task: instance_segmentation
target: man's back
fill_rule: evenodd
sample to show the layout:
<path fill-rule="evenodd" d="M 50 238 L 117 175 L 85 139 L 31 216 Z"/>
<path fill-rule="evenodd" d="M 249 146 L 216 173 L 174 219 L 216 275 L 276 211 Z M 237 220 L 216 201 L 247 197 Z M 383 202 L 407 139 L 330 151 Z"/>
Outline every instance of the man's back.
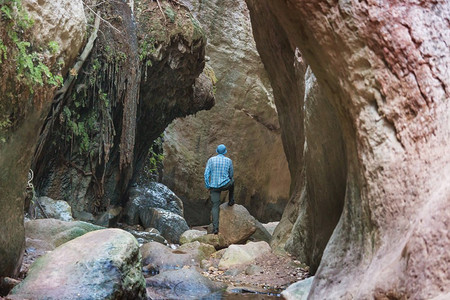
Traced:
<path fill-rule="evenodd" d="M 230 182 L 233 177 L 233 167 L 232 162 L 230 158 L 226 157 L 222 154 L 219 154 L 213 157 L 208 160 L 205 172 L 205 184 L 207 188 L 219 188 L 225 186 L 229 182 Z"/>

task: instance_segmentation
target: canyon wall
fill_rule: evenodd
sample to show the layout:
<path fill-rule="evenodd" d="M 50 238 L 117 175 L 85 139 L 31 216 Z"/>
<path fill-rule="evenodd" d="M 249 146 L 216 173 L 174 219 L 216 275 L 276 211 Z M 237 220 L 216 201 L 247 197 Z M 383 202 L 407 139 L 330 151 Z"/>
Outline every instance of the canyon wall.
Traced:
<path fill-rule="evenodd" d="M 107 226 L 113 224 L 117 219 L 121 209 L 125 205 L 127 189 L 134 182 L 152 143 L 172 120 L 213 106 L 214 100 L 211 78 L 203 74 L 206 39 L 203 30 L 196 20 L 183 5 L 165 1 L 143 1 L 134 1 L 134 10 L 125 2 L 103 2 L 95 6 L 97 13 L 108 17 L 108 22 L 100 22 L 98 35 L 84 68 L 78 72 L 76 81 L 61 101 L 61 105 L 52 111 L 40 137 L 38 150 L 35 155 L 32 167 L 36 175 L 37 195 L 45 195 L 55 199 L 66 200 L 71 206 L 75 218 Z"/>
<path fill-rule="evenodd" d="M 67 67 L 72 65 L 84 41 L 86 21 L 81 1 L 69 1 L 47 2 L 37 5 L 35 1 L 24 0 L 20 8 L 15 7 L 13 2 L 1 4 L 2 12 L 0 18 L 0 167 L 0 238 L 0 277 L 17 275 L 20 268 L 25 240 L 23 220 L 24 215 L 23 210 L 27 184 L 27 178 L 39 131 L 50 108 L 58 80 L 57 76 L 66 74 Z M 35 20 L 32 25 L 29 20 Z"/>
<path fill-rule="evenodd" d="M 236 202 L 245 206 L 253 216 L 262 221 L 279 220 L 289 196 L 290 176 L 282 145 L 280 127 L 269 81 L 255 47 L 247 7 L 243 0 L 221 1 L 190 1 L 184 1 L 202 25 L 208 38 L 206 53 L 211 67 L 210 76 L 214 79 L 216 104 L 210 111 L 200 112 L 193 116 L 178 120 L 171 124 L 165 132 L 164 150 L 165 154 L 163 183 L 169 187 L 183 200 L 186 220 L 192 225 L 210 224 L 210 207 L 209 194 L 204 185 L 203 174 L 208 158 L 215 154 L 216 146 L 222 143 L 228 147 L 228 155 L 234 163 L 236 186 L 235 190 Z"/>
<path fill-rule="evenodd" d="M 450 258 L 450 237 L 448 233 L 450 217 L 450 157 L 448 153 L 450 130 L 449 90 L 450 44 L 450 4 L 446 1 L 418 2 L 386 1 L 289 1 L 247 0 L 252 19 L 256 43 L 273 84 L 277 73 L 293 63 L 296 47 L 317 78 L 320 89 L 329 103 L 328 109 L 335 115 L 342 134 L 344 161 L 339 191 L 345 181 L 345 192 L 343 199 L 335 198 L 334 205 L 343 200 L 342 214 L 325 248 L 309 295 L 310 299 L 335 299 L 398 298 L 429 299 L 449 296 L 450 279 L 447 269 Z M 329 226 L 325 217 L 339 215 L 339 205 L 332 211 L 324 211 L 316 195 L 306 189 L 309 200 L 305 202 L 299 194 L 295 200 L 302 205 L 291 211 L 291 217 L 299 216 L 294 227 L 293 235 L 314 236 L 314 231 Z M 304 187 L 312 168 L 328 167 L 319 161 L 308 164 L 306 156 L 301 155 L 301 164 L 289 165 L 301 175 L 292 184 Z M 283 58 L 276 70 L 270 70 L 266 59 L 280 57 L 280 45 L 288 45 L 291 53 Z M 312 143 L 334 151 L 339 145 L 320 144 L 320 136 L 306 136 L 306 147 Z M 313 252 L 319 250 L 323 243 L 314 243 L 302 252 L 317 262 Z M 260 38 L 273 31 L 273 24 L 279 24 L 282 35 L 272 35 L 273 39 Z M 294 110 L 309 99 L 300 96 L 290 110 Z M 300 226 L 305 219 L 301 212 L 308 211 L 310 228 Z M 329 185 L 326 175 L 313 186 Z M 281 91 L 289 91 L 293 84 L 280 83 Z M 283 118 L 309 118 L 299 114 L 287 114 Z M 321 130 L 329 134 L 331 129 L 325 124 Z M 281 129 L 292 130 L 284 127 L 280 117 Z M 286 248 L 296 241 L 287 241 Z M 299 135 L 299 146 L 304 143 Z M 280 100 L 275 93 L 275 102 Z"/>

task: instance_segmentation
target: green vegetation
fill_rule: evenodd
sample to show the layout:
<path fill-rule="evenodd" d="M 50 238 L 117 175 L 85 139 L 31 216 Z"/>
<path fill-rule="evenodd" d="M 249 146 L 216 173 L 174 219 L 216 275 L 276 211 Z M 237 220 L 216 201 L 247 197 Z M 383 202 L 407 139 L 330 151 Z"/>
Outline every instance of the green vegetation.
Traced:
<path fill-rule="evenodd" d="M 152 145 L 149 150 L 144 167 L 143 174 L 146 179 L 150 181 L 154 181 L 152 179 L 156 176 L 158 175 L 158 170 L 162 165 L 163 159 L 164 161 L 163 146 L 162 147 L 163 139 L 163 133 L 162 135 L 155 140 L 154 140 Z"/>
<path fill-rule="evenodd" d="M 176 15 L 174 11 L 168 6 L 167 5 L 165 9 L 165 13 L 169 18 L 172 23 L 176 22 L 175 21 L 175 15 Z"/>
<path fill-rule="evenodd" d="M 49 68 L 44 62 L 45 60 L 42 49 L 33 46 L 27 39 L 31 33 L 30 30 L 34 22 L 22 7 L 20 0 L 4 0 L 0 2 L 1 19 L 2 23 L 6 23 L 5 29 L 6 35 L 4 39 L 0 39 L 0 66 L 8 57 L 8 53 L 12 56 L 8 58 L 15 64 L 16 76 L 17 80 L 29 87 L 31 93 L 33 93 L 33 86 L 37 85 L 41 86 L 47 83 L 56 86 L 61 85 L 63 81 L 62 77 L 51 72 Z M 54 54 L 59 50 L 59 45 L 52 40 L 47 46 L 50 53 Z"/>
<path fill-rule="evenodd" d="M 148 40 L 145 40 L 140 43 L 139 52 L 139 57 L 141 61 L 146 61 L 146 66 L 151 66 L 152 64 L 151 60 L 147 58 L 150 55 L 152 55 L 156 53 L 156 49 L 155 45 L 156 41 L 154 37 L 149 37 Z"/>

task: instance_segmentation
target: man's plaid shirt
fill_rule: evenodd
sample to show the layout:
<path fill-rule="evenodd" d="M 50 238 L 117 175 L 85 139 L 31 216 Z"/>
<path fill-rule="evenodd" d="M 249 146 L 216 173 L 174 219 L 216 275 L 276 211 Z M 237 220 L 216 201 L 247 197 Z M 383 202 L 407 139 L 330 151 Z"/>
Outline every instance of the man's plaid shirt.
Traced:
<path fill-rule="evenodd" d="M 219 188 L 225 186 L 232 179 L 234 174 L 233 165 L 231 159 L 227 158 L 223 154 L 219 154 L 212 157 L 208 160 L 205 171 L 204 176 L 205 181 L 205 185 L 207 189 L 214 188 Z"/>

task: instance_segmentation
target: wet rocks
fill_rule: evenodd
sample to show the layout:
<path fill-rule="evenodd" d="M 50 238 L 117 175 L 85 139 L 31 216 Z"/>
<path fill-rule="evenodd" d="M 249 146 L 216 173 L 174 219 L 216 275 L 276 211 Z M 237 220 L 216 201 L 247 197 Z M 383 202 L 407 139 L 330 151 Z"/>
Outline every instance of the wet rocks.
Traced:
<path fill-rule="evenodd" d="M 145 282 L 141 270 L 141 258 L 137 241 L 131 234 L 119 229 L 105 229 L 92 232 L 66 243 L 42 257 L 33 265 L 24 281 L 13 289 L 9 297 L 13 299 L 22 299 L 26 298 L 41 299 L 146 299 Z"/>
<path fill-rule="evenodd" d="M 174 270 L 165 272 L 146 279 L 147 292 L 151 299 L 198 299 L 226 289 L 226 284 L 215 282 L 203 276 L 197 271 L 191 268 L 184 268 L 186 269 Z"/>
<path fill-rule="evenodd" d="M 172 243 L 179 243 L 180 236 L 189 228 L 184 218 L 177 214 L 171 212 L 164 209 L 156 208 L 151 208 L 141 212 L 141 221 L 144 227 L 152 227 L 156 229 L 160 232 L 162 236 Z"/>
<path fill-rule="evenodd" d="M 123 221 L 130 225 L 135 225 L 140 224 L 145 228 L 151 227 L 157 229 L 164 238 L 173 243 L 179 243 L 180 235 L 189 229 L 189 227 L 183 217 L 183 205 L 180 199 L 171 191 L 165 186 L 159 183 L 151 182 L 144 187 L 131 187 L 129 199 L 124 211 Z"/>
<path fill-rule="evenodd" d="M 124 218 L 130 225 L 138 224 L 139 220 L 139 211 L 151 208 L 162 208 L 178 215 L 183 216 L 183 204 L 180 198 L 173 193 L 168 187 L 160 183 L 155 182 L 145 183 L 145 187 L 137 186 L 129 189 L 129 199 L 126 206 L 124 214 L 125 214 Z"/>
<path fill-rule="evenodd" d="M 70 205 L 66 201 L 58 200 L 54 200 L 48 197 L 43 196 L 36 199 L 39 204 L 35 204 L 35 209 L 36 215 L 35 213 L 36 218 L 40 219 L 45 218 L 49 218 L 58 219 L 64 221 L 72 221 L 73 219 Z"/>
<path fill-rule="evenodd" d="M 148 231 L 139 231 L 135 230 L 125 229 L 125 230 L 133 235 L 137 240 L 140 245 L 142 245 L 153 241 L 156 242 L 166 245 L 168 244 L 167 240 L 158 233 L 157 230 L 153 230 L 156 232 Z"/>

